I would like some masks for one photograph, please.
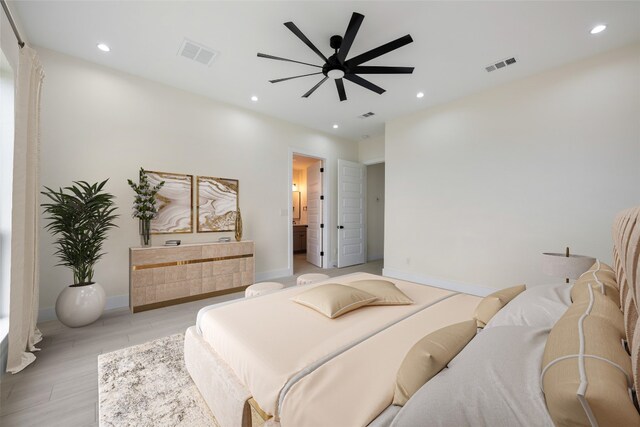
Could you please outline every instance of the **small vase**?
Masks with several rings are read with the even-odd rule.
[[[141,246],[145,247],[149,247],[151,245],[150,236],[150,220],[146,219],[139,221],[139,226],[141,241]]]
[[[241,214],[240,209],[238,208],[235,219],[235,238],[237,242],[241,241],[243,232],[243,228]]]

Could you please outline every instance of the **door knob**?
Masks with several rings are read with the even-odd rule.
[[[340,229],[344,229],[344,226],[339,226],[336,228]]]

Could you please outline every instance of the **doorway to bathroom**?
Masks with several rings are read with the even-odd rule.
[[[291,186],[292,190],[291,213],[292,236],[291,243],[292,274],[299,275],[325,267],[324,240],[324,202],[323,185],[324,163],[323,159],[293,152],[292,157]]]

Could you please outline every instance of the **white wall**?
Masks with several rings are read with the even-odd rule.
[[[286,274],[288,266],[288,210],[291,194],[289,153],[291,148],[314,152],[326,158],[332,196],[336,194],[336,158],[357,160],[357,143],[341,139],[175,89],[44,49],[38,49],[47,75],[42,95],[41,184],[54,187],[68,185],[73,180],[95,181],[110,178],[107,190],[115,194],[121,217],[105,246],[107,254],[97,266],[95,277],[107,290],[111,306],[125,304],[128,291],[128,247],[139,245],[137,222],[130,216],[133,193],[126,183],[126,178],[135,178],[140,166],[153,170],[235,178],[240,180],[239,198],[244,224],[244,238],[256,241],[256,274],[262,280]],[[49,314],[58,294],[71,280],[71,273],[65,268],[55,266],[53,239],[42,230],[40,306]],[[211,241],[232,233],[152,236],[153,244],[160,244],[171,237],[187,242]],[[335,230],[336,211],[331,214],[329,230]],[[335,247],[335,237],[332,232],[328,248]]]
[[[575,253],[595,256],[610,263],[612,250],[611,227],[615,214],[622,209],[640,204],[640,45],[637,44],[556,69],[442,106],[386,123],[386,188],[385,273],[427,281],[444,281],[499,287],[520,283],[535,284],[555,281],[540,272],[540,253],[544,251],[562,251],[567,244]]]
[[[379,135],[368,139],[359,141],[358,144],[358,158],[360,163],[369,164],[381,163],[385,161],[385,135]]]
[[[367,166],[367,242],[367,260],[370,261],[384,258],[384,217],[385,195],[385,163],[378,163],[376,164]]]

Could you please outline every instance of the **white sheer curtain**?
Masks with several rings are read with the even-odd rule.
[[[40,104],[40,97],[44,73],[36,51],[25,45],[20,51],[16,82],[15,107],[15,130],[12,203],[11,279],[7,372],[18,373],[36,359],[32,352],[39,350],[34,346],[43,338],[36,325],[37,321],[39,296],[38,257],[39,181],[38,176]]]

